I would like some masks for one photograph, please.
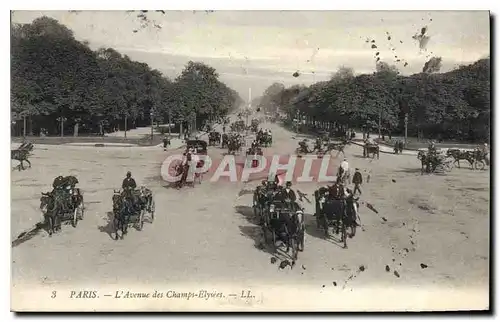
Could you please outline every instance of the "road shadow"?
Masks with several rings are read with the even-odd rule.
[[[102,232],[107,233],[110,238],[114,240],[114,238],[111,234],[115,232],[113,225],[113,221],[114,215],[112,211],[108,211],[106,214],[107,216],[106,220],[106,224],[102,226],[98,226],[99,231]]]
[[[400,168],[402,169],[393,170],[396,172],[403,173],[407,173],[420,174],[421,172],[421,168]],[[424,173],[425,175],[425,172]]]
[[[368,157],[364,157],[363,155],[357,154],[352,154],[353,157],[361,159],[368,159]]]
[[[16,239],[15,240],[11,242],[11,247],[16,247],[38,235],[45,230],[48,234],[48,229],[44,223],[37,223],[34,228],[33,228],[18,235]]]
[[[306,234],[310,236],[315,238],[324,240],[337,246],[343,249],[343,243],[340,239],[340,235],[333,234],[335,230],[332,232],[332,227],[329,228],[329,235],[330,236],[326,237],[323,227],[318,228],[315,216],[306,214],[305,219],[304,217],[305,223],[305,228]]]
[[[254,211],[253,207],[245,206],[235,206],[234,208],[236,212],[240,214],[250,223],[256,225],[260,222],[259,221],[257,217],[254,213]]]
[[[253,240],[255,248],[268,254],[275,258],[276,260],[281,261],[287,259],[292,261],[291,248],[289,253],[285,253],[286,247],[281,240],[277,239],[277,247],[275,247],[275,253],[272,245],[272,241],[270,240],[266,244],[263,234],[263,230],[261,226],[239,226],[240,232],[241,235]],[[271,239],[269,231],[268,234],[268,238]]]

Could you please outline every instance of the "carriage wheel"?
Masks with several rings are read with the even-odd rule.
[[[79,220],[83,220],[84,216],[85,209],[83,199],[82,199],[78,207],[77,207],[79,214]]]
[[[150,210],[151,216],[151,220],[153,223],[154,219],[155,207],[155,203],[154,199],[151,199]]]
[[[474,168],[477,170],[484,170],[485,166],[485,165],[484,161],[480,160],[482,161],[476,161],[474,164]]]
[[[76,228],[78,221],[79,218],[78,213],[78,207],[76,207],[73,212],[72,225],[72,226]]]
[[[144,223],[144,212],[146,211],[142,210],[141,209],[138,220],[139,226],[139,230],[142,231]]]
[[[276,253],[276,233],[274,229],[272,228],[271,227],[272,237],[272,245],[273,253]]]

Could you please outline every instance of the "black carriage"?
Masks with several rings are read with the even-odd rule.
[[[252,168],[256,168],[259,164],[259,158],[256,157],[258,156],[262,157],[263,156],[263,152],[261,148],[259,147],[251,147],[247,149],[246,154],[246,159],[248,163]]]
[[[363,157],[366,158],[371,154],[373,155],[372,158],[375,158],[375,155],[379,160],[380,150],[378,144],[370,143],[368,143],[368,142],[364,144],[363,149]]]
[[[215,131],[211,131],[208,136],[209,138],[208,145],[214,146],[216,145],[220,145],[221,143],[221,133]]]
[[[352,196],[348,199],[339,195],[329,187],[329,189],[323,187],[314,192],[315,200],[315,213],[317,228],[324,230],[325,238],[329,238],[329,229],[332,228],[336,235],[340,235],[340,242],[343,242],[343,247],[347,249],[347,237],[353,237],[356,232],[356,223],[355,212],[352,203],[357,202]],[[351,234],[347,235],[347,228],[351,227]]]
[[[290,203],[274,200],[266,201],[266,205],[262,212],[262,227],[264,240],[267,245],[268,241],[268,233],[270,233],[272,242],[273,252],[276,252],[276,241],[279,239],[283,241],[286,246],[286,252],[288,252],[291,247],[292,249],[292,258],[297,259],[298,255],[298,251],[303,251],[305,242],[305,231],[303,221],[297,218],[298,214],[293,208]]]
[[[113,226],[115,233],[115,239],[119,238],[118,231],[122,230],[122,240],[124,234],[126,234],[128,229],[131,225],[136,227],[137,230],[141,231],[144,225],[146,212],[150,217],[149,222],[153,224],[155,211],[155,202],[151,190],[142,188],[139,197],[137,195],[136,204],[131,203],[129,207],[124,205],[125,199],[131,200],[131,196],[126,193],[137,193],[135,192],[130,192],[115,190],[112,200],[113,202]]]
[[[207,148],[208,144],[206,141],[202,140],[188,140],[187,142],[186,140],[186,145],[187,149],[194,148],[195,148],[197,152],[195,153],[202,155],[207,155]]]
[[[40,209],[42,213],[43,222],[48,226],[49,237],[54,232],[61,230],[62,223],[71,222],[71,225],[76,228],[79,221],[84,219],[84,203],[83,196],[79,188],[73,188],[69,191],[55,191],[47,193],[42,193]],[[56,194],[64,194],[66,207],[64,208],[54,205]],[[49,211],[49,207],[54,207],[54,211]]]

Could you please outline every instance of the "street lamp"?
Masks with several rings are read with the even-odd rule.
[[[169,108],[168,113],[168,120],[169,124],[168,126],[169,138],[171,138],[171,123],[172,125],[171,116],[171,108]]]
[[[154,136],[153,132],[154,122],[154,112],[152,109],[150,113],[151,123],[151,141],[153,141],[153,136]]]
[[[16,133],[15,129],[16,130],[15,126],[17,123],[17,121],[15,120],[11,120],[11,135],[15,135],[14,136],[16,135],[15,131]]]
[[[62,117],[58,117],[57,120],[58,121],[60,122],[60,127],[61,135],[59,136],[63,137],[64,135],[64,123],[67,119],[66,117],[60,116]]]

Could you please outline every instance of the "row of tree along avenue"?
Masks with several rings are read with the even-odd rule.
[[[129,129],[154,123],[166,123],[170,120],[175,123],[194,124],[199,128],[209,119],[215,119],[223,116],[244,103],[238,93],[221,82],[215,69],[202,63],[190,62],[175,80],[171,80],[164,76],[157,70],[151,69],[147,64],[134,61],[111,48],[102,48],[96,51],[91,50],[86,42],[77,41],[73,36],[73,32],[53,19],[42,16],[29,24],[12,24],[11,29],[11,112],[13,133],[38,135],[42,132],[49,135],[89,133],[103,133],[125,128]]]
[[[434,57],[424,65],[421,73],[408,76],[401,76],[396,67],[379,61],[376,65],[376,71],[371,74],[354,75],[353,70],[342,66],[328,81],[315,83],[310,86],[294,86],[287,88],[279,83],[272,84],[259,100],[260,107],[270,113],[285,114],[290,123],[300,121],[301,126],[308,130],[321,128],[328,124],[346,128],[353,128],[388,135],[404,135],[406,124],[408,136],[412,137],[448,140],[483,142],[489,141],[490,133],[490,59],[486,58],[466,66],[461,66],[454,70],[444,73],[439,73],[442,58]]]

